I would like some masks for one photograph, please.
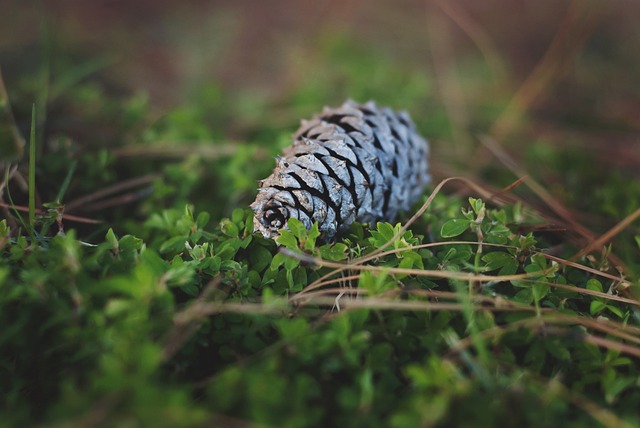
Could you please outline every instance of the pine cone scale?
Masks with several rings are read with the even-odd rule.
[[[336,193],[331,191],[329,187],[326,182],[326,176],[320,176],[319,180],[318,187],[312,187],[300,177],[294,173],[290,173],[290,176],[298,182],[301,187],[300,188],[311,194],[313,197],[318,198],[323,201],[327,203],[331,209],[336,210],[338,209],[340,200],[336,200]]]
[[[314,196],[321,197],[329,204],[329,208],[336,212],[336,222],[341,223],[347,221],[354,222],[351,220],[353,210],[348,208],[357,201],[357,196],[351,170],[345,166],[348,160],[339,159],[327,153],[327,157],[317,153],[310,155],[299,152],[294,155],[294,165],[311,170],[320,174],[321,179],[313,178],[296,168],[295,178],[301,188],[309,192]],[[348,173],[339,175],[335,171],[345,171]]]
[[[330,156],[323,156],[323,159],[329,157],[340,160],[345,162],[347,174],[350,178],[351,182],[355,182],[355,174],[360,173],[365,181],[365,183],[369,183],[370,179],[366,171],[362,165],[359,161],[355,152],[351,151],[357,163],[351,162],[351,157],[345,157],[335,152],[330,149],[325,147],[329,155]]]

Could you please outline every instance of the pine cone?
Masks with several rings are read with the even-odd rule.
[[[372,223],[378,221],[393,221],[399,211],[407,211],[421,195],[425,186],[430,180],[427,160],[428,142],[417,133],[415,126],[406,112],[397,113],[387,108],[380,108],[373,101],[361,105],[348,100],[338,109],[325,108],[321,114],[305,121],[294,135],[293,145],[285,149],[272,174],[262,182],[255,202],[250,205],[255,212],[254,226],[268,239],[277,236],[290,218],[298,218],[309,230],[317,220],[323,241],[329,241],[348,228],[352,222]]]

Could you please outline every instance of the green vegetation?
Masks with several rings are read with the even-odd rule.
[[[272,426],[276,427],[359,426],[638,426],[640,402],[640,232],[633,222],[640,207],[640,183],[595,167],[590,155],[537,141],[518,160],[531,177],[523,183],[500,162],[476,166],[477,180],[451,179],[433,182],[432,192],[397,224],[354,225],[338,243],[317,245],[318,229],[307,230],[294,220],[275,242],[253,234],[252,211],[246,207],[255,195],[256,182],[273,168],[273,158],[288,142],[298,120],[347,96],[407,109],[435,148],[446,143],[452,132],[444,107],[423,101],[433,84],[423,72],[340,39],[328,41],[321,54],[340,67],[323,69],[277,105],[258,94],[240,96],[212,84],[200,88],[187,104],[157,117],[144,96],[114,97],[93,75],[96,65],[55,65],[46,96],[35,82],[40,74],[28,75],[10,92],[15,123],[1,133],[17,148],[4,158],[0,239],[0,426]],[[549,171],[564,171],[563,179],[545,194],[535,184]],[[20,146],[14,126],[33,130],[22,159],[14,160]],[[488,108],[476,125],[488,129],[496,112]],[[562,210],[584,213],[594,233]],[[605,241],[596,240],[612,226],[626,219]],[[373,66],[378,71],[371,81],[362,77]],[[458,147],[469,157],[471,147]],[[506,107],[508,99],[493,101]]]

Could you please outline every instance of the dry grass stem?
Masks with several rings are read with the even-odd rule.
[[[633,223],[637,219],[640,217],[640,207],[630,214],[604,234],[591,242],[591,243],[578,252],[572,259],[578,259],[602,247],[612,240],[617,235]]]
[[[437,0],[437,3],[440,8],[475,44],[490,68],[495,82],[502,82],[506,77],[506,72],[499,50],[489,35],[475,19],[455,0]]]
[[[525,114],[543,94],[551,88],[553,82],[560,78],[565,72],[572,59],[581,53],[584,44],[596,26],[599,15],[597,10],[589,10],[589,2],[582,0],[573,0],[570,5],[561,24],[544,56],[521,85],[502,114],[495,122],[489,132],[496,140],[502,140],[513,132],[520,124]]]
[[[156,174],[152,174],[123,181],[95,192],[76,199],[65,204],[66,210],[73,210],[80,207],[87,208],[87,204],[115,193],[127,190],[132,188],[149,184],[160,176]]]
[[[205,159],[210,160],[218,159],[226,156],[230,156],[237,152],[237,146],[229,144],[223,145],[219,145],[214,142],[200,142],[196,143],[190,142],[170,142],[164,141],[158,145],[139,145],[127,146],[115,149],[111,151],[112,155],[119,158],[134,158],[141,157],[147,159],[153,158],[170,159],[180,159],[191,156],[196,155]]]
[[[101,224],[102,221],[89,218],[85,217],[77,216],[66,214],[62,214],[62,219],[67,221],[71,221],[79,223],[92,224]],[[3,203],[0,202],[0,207],[14,209],[21,212],[28,212],[30,208],[21,206],[13,206],[9,204]],[[36,215],[42,215],[44,210],[39,209],[35,210]]]

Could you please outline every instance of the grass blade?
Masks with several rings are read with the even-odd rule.
[[[36,107],[34,102],[32,109],[32,115],[30,137],[29,170],[29,225],[32,230],[35,226],[35,162],[36,154],[35,145],[36,130]]]
[[[70,166],[67,174],[62,184],[56,197],[56,202],[60,203],[62,200],[67,190],[70,183],[72,177],[75,171],[77,165],[77,161],[73,159]]]

